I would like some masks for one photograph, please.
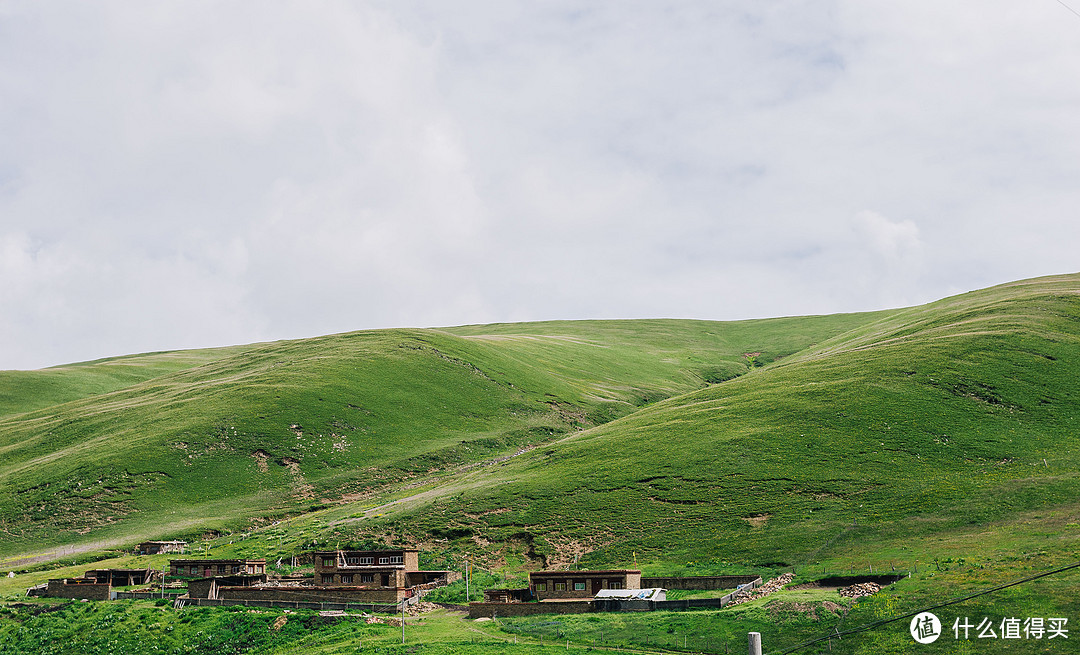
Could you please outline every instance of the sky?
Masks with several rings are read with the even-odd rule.
[[[723,320],[872,310],[913,305],[1012,280],[1080,271],[1080,0],[849,0],[567,1],[516,3],[486,0],[48,2],[0,0],[0,369],[31,369],[130,353],[239,344],[385,327],[424,327],[556,319],[672,317]]]

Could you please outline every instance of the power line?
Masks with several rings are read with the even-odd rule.
[[[1069,565],[1017,580],[941,603],[923,608],[898,616],[873,622],[854,628],[843,631],[834,630],[834,632],[824,636],[810,640],[771,655],[783,655],[799,650],[816,643],[869,630],[885,624],[912,617],[923,612],[953,605],[1007,588],[1080,567],[1080,562]]]
[[[1071,7],[1068,5],[1062,0],[1056,0],[1056,1],[1075,15],[1079,16],[1080,18],[1080,13],[1079,13]]]

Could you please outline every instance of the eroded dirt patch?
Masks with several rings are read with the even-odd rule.
[[[270,457],[268,453],[260,449],[251,453],[251,456],[255,461],[257,467],[261,473],[269,473],[268,461]]]
[[[314,486],[307,482],[300,468],[300,462],[290,457],[283,457],[282,464],[289,470],[293,477],[292,490],[297,497],[309,500],[314,499]]]
[[[752,529],[763,529],[771,517],[771,513],[763,513],[761,514],[757,514],[744,517],[741,517],[741,520],[746,521]]]
[[[784,613],[795,613],[802,614],[815,621],[821,618],[842,616],[849,609],[840,604],[831,601],[809,602],[802,602],[773,600],[767,604],[766,609],[774,620]]]

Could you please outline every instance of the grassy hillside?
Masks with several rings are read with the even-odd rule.
[[[441,525],[551,564],[580,556],[589,564],[641,561],[734,561],[764,565],[806,564],[889,547],[895,560],[909,563],[919,555],[904,548],[912,539],[993,525],[1024,513],[1075,508],[1080,489],[1080,286],[1074,275],[1006,285],[883,316],[801,352],[726,382],[672,398],[507,462],[462,492],[386,518],[421,535]],[[1077,531],[1075,523],[1063,526],[1050,545]],[[367,523],[361,529],[373,535],[383,528]]]
[[[0,417],[26,412],[118,390],[149,379],[197,366],[241,352],[251,346],[167,352],[117,357],[32,371],[0,371]]]
[[[361,499],[419,478],[518,452],[630,413],[653,402],[747,372],[752,365],[743,354],[754,351],[760,361],[785,357],[878,316],[868,314],[723,323],[692,321],[597,321],[466,327],[449,330],[383,330],[253,346],[226,351],[162,355],[47,371],[77,399],[0,419],[0,556],[59,543],[122,543],[145,538],[245,527],[247,519],[279,516],[334,502]],[[89,396],[92,384],[123,365],[139,381],[117,390]],[[33,372],[8,376],[14,387],[37,380]],[[145,374],[156,366],[178,369],[155,378]]]
[[[538,566],[638,566],[651,574],[794,570],[802,581],[838,572],[898,569],[912,574],[880,595],[852,604],[821,590],[784,592],[777,597],[719,611],[525,618],[475,626],[444,615],[432,618],[400,652],[501,652],[515,639],[523,652],[547,652],[553,645],[658,647],[713,652],[743,652],[747,630],[761,630],[768,651],[929,606],[1080,559],[1080,275],[1017,282],[895,312],[721,323],[693,321],[584,321],[365,332],[192,355],[205,358],[94,396],[80,392],[48,406],[0,418],[0,554],[29,553],[62,543],[118,543],[219,529],[236,532],[202,540],[217,555],[287,556],[318,544],[406,542],[423,548],[426,565],[457,567],[465,554],[498,576],[478,576],[486,584],[510,584]],[[180,615],[138,602],[122,609],[90,610],[73,604],[51,614],[23,608],[0,615],[0,648],[50,643],[50,635],[82,634],[92,627],[118,643],[133,644],[147,622],[196,638],[205,652],[311,652],[352,652],[363,644],[393,653],[399,634],[377,627],[305,624],[306,634],[267,635],[268,616],[245,617],[249,630],[217,630],[229,617],[217,609]],[[948,626],[957,617],[1072,617],[1080,616],[1077,569],[953,605],[937,613]],[[897,623],[799,652],[1069,652],[1069,642],[988,640],[917,646]],[[0,596],[56,575],[75,575],[84,565],[0,579]],[[159,566],[166,557],[128,557],[100,565]]]

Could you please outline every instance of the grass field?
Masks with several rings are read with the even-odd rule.
[[[856,315],[727,324],[682,321],[584,322],[460,328],[454,331],[392,330],[349,334],[186,355],[158,355],[100,362],[43,373],[69,376],[68,389],[81,389],[85,396],[42,409],[29,399],[0,420],[0,528],[7,536],[0,544],[0,557],[59,543],[128,540],[244,528],[248,520],[297,514],[317,506],[374,496],[433,474],[516,453],[633,412],[646,405],[746,371],[741,354],[753,348],[782,357],[867,319]],[[91,395],[85,390],[115,367],[131,368],[131,360],[161,367],[164,360],[184,368],[111,391]],[[32,387],[43,372],[7,373],[8,384],[17,390],[25,378]],[[8,399],[29,398],[32,394],[11,391]]]
[[[460,568],[466,556],[492,574],[482,584],[513,585],[528,569],[562,566],[637,566],[648,574],[774,573],[794,569],[802,580],[842,571],[912,571],[912,576],[880,596],[829,612],[817,591],[711,612],[505,620],[484,626],[444,617],[423,652],[488,652],[476,639],[519,639],[519,648],[537,648],[540,636],[600,647],[599,632],[619,646],[682,648],[723,652],[758,628],[770,649],[784,649],[828,631],[895,615],[1080,559],[1080,277],[1071,275],[1017,282],[907,309],[875,313],[728,322],[662,320],[558,322],[363,332],[218,350],[136,356],[39,371],[0,374],[0,569],[21,571],[18,579],[0,579],[0,593],[9,596],[36,580],[79,572],[87,563],[49,571],[67,558],[97,557],[145,538],[185,537],[215,554],[285,557],[317,546],[407,544],[422,548],[430,566]],[[1014,615],[1080,617],[1075,572],[1044,579],[957,605],[958,611],[1001,618]],[[894,625],[806,652],[1058,652],[1060,642],[954,642],[915,649],[904,628]],[[351,652],[350,634],[326,640],[316,652]],[[241,652],[290,652],[291,645],[260,642]]]
[[[895,559],[903,559],[899,546],[1003,522],[1030,511],[1072,512],[1080,487],[1074,425],[1078,420],[1080,372],[1075,327],[1080,316],[1080,297],[1068,290],[1075,280],[1068,279],[995,289],[884,317],[849,333],[729,381],[672,398],[507,462],[470,489],[385,518],[398,529],[420,533],[447,528],[551,562],[576,555],[588,566],[625,562],[735,562],[782,566],[872,555],[891,543]],[[375,536],[383,527],[377,521],[364,523],[357,534]],[[1061,525],[1056,538],[1072,539],[1076,525]]]

